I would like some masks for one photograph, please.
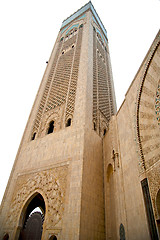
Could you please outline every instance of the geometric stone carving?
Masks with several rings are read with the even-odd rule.
[[[138,142],[140,158],[139,163],[140,169],[140,174],[149,169],[152,165],[156,163],[159,158],[160,144],[160,137],[159,139],[160,134],[158,126],[160,120],[160,116],[159,89],[160,89],[159,84],[159,79],[160,69],[158,66],[160,50],[160,39],[157,39],[148,56],[146,62],[144,66],[144,70],[141,76],[141,82],[137,98],[137,142]],[[156,123],[158,119],[158,124]],[[154,154],[150,153],[154,152]]]
[[[157,115],[158,124],[160,125],[160,82],[158,85],[156,96],[155,107],[155,111]]]
[[[46,219],[48,228],[51,228],[59,222],[62,218],[64,209],[63,206],[65,195],[66,184],[67,170],[68,166],[64,166],[62,167],[56,168],[42,171],[35,174],[35,173],[30,174],[23,176],[18,177],[16,187],[17,185],[17,189],[16,194],[14,190],[14,195],[11,202],[10,209],[7,220],[7,225],[11,227],[11,226],[15,227],[17,220],[18,222],[18,217],[24,206],[24,204],[28,199],[30,197],[35,193],[39,191],[38,190],[44,193],[45,199],[47,199],[47,203],[45,203],[48,207],[48,218]]]

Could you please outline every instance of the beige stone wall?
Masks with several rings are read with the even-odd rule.
[[[108,131],[103,141],[104,153],[104,175],[105,197],[106,234],[109,238],[114,239],[119,238],[119,227],[121,223],[125,226],[126,239],[150,239],[143,194],[142,193],[141,182],[144,178],[148,179],[150,192],[154,215],[158,224],[159,218],[157,210],[156,200],[157,194],[160,188],[160,170],[159,166],[160,162],[159,157],[159,136],[160,132],[159,125],[159,100],[158,88],[160,71],[159,36],[159,32],[152,45],[126,94],[125,99],[117,114],[110,122]],[[114,223],[109,226],[110,210],[108,205],[111,198],[113,199],[111,207],[116,209],[112,221]],[[110,189],[109,177],[107,177],[109,173],[112,175],[111,179],[114,190],[114,195]],[[108,169],[112,164],[113,170],[111,174]],[[116,238],[113,234],[115,228],[116,230],[117,234]],[[115,164],[118,158],[119,167]]]
[[[67,233],[67,229],[73,232],[74,237],[75,235],[75,230],[72,225],[74,221],[75,227],[79,227],[79,217],[81,202],[81,186],[82,166],[83,154],[84,136],[82,129],[77,132],[70,127],[64,131],[48,135],[43,138],[31,142],[21,150],[17,163],[16,171],[14,174],[14,180],[9,187],[9,191],[2,211],[3,221],[2,225],[7,231],[12,236],[13,229],[15,230],[19,226],[21,226],[18,220],[22,210],[30,196],[36,192],[40,192],[43,197],[44,197],[46,206],[54,206],[55,210],[58,214],[59,209],[61,213],[61,217],[57,216],[53,214],[54,217],[53,222],[50,216],[52,213],[52,209],[47,208],[45,218],[45,236],[48,236],[48,232],[55,232],[60,234],[62,228],[66,235]],[[59,185],[55,182],[55,183],[58,188],[56,192],[56,196],[53,200],[49,194],[51,190],[54,193],[54,181],[58,181]],[[64,222],[67,218],[67,225],[63,226],[62,218],[64,215]],[[56,210],[56,205],[59,201],[60,206]],[[63,174],[57,172],[62,169]],[[14,221],[14,227],[12,224]]]
[[[147,57],[145,66],[144,71],[142,77],[141,87],[139,92],[137,109],[138,113],[137,125],[138,145],[141,156],[140,162],[141,164],[140,172],[141,174],[141,179],[146,178],[148,179],[148,181],[153,208],[154,216],[156,220],[157,227],[160,228],[160,217],[158,213],[158,208],[156,200],[158,192],[160,189],[160,99],[159,95],[160,89],[160,31],[156,37],[154,42],[151,47]]]
[[[104,216],[104,204],[103,181],[103,169],[102,144],[102,140],[93,129],[89,130],[85,133],[84,158],[83,165],[82,186],[82,190],[81,213],[81,220],[80,224],[81,228],[80,235],[80,239],[105,239],[105,229],[104,225],[105,221]]]
[[[126,209],[124,189],[124,182],[122,168],[121,158],[119,146],[119,142],[117,130],[117,120],[115,115],[111,120],[109,126],[109,128],[103,140],[104,167],[104,182],[105,204],[105,219],[106,235],[106,239],[119,239],[119,227],[121,223],[123,224],[126,229]],[[127,234],[126,232],[126,236],[127,238]]]

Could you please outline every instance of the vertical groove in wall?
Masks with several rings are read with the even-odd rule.
[[[69,116],[73,116],[74,109],[75,103],[76,90],[77,86],[78,74],[79,67],[80,55],[81,46],[82,38],[83,29],[81,26],[79,30],[78,37],[76,47],[74,59],[74,63],[73,64],[71,77],[68,95],[66,110],[65,121],[67,120]]]

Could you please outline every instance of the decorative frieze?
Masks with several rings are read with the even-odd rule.
[[[6,220],[8,226],[12,228],[17,224],[22,213],[24,206],[26,209],[26,203],[29,199],[33,195],[40,192],[44,198],[47,202],[44,203],[48,206],[46,214],[47,218],[44,219],[47,223],[47,226],[51,228],[55,225],[62,219],[64,208],[64,204],[66,188],[66,184],[68,165],[61,167],[55,168],[34,173],[30,174],[26,174],[18,177],[16,184],[16,189],[14,190],[12,199],[10,205],[9,213]]]

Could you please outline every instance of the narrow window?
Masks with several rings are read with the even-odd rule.
[[[31,140],[34,140],[36,135],[36,132],[34,132],[32,137]]]
[[[74,48],[74,45],[72,45],[72,48]]]
[[[67,121],[66,126],[67,127],[71,126],[71,119],[70,117]]]
[[[54,129],[54,121],[51,121],[49,125],[48,132],[47,131],[48,134],[53,133]]]
[[[93,123],[94,127],[94,131],[96,131],[96,123],[95,122]]]
[[[104,129],[103,134],[104,137],[106,133],[106,129]]]
[[[146,213],[148,221],[149,228],[150,234],[151,239],[154,240],[158,240],[158,235],[156,227],[154,215],[153,210],[150,194],[148,183],[148,182],[147,178],[146,178],[141,181],[142,188],[144,199],[145,206],[146,210]]]
[[[8,240],[9,239],[9,235],[10,234],[6,233],[3,238],[3,240]]]
[[[120,240],[122,239],[125,240],[126,239],[125,234],[125,229],[122,223],[120,225],[119,232],[120,236]]]
[[[48,239],[51,240],[57,240],[57,237],[54,235],[53,235]]]

